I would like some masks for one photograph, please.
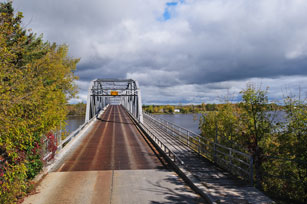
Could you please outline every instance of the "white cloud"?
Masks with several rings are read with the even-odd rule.
[[[121,0],[106,0],[102,1],[94,0],[85,1],[77,0],[47,0],[43,1],[35,0],[15,0],[14,4],[16,9],[24,12],[25,17],[24,24],[35,32],[44,34],[46,40],[70,44],[70,55],[82,58],[76,72],[80,77],[79,85],[81,90],[80,95],[83,101],[87,90],[86,86],[93,78],[122,78],[126,77],[138,79],[141,85],[145,102],[171,102],[182,101],[186,102],[217,101],[219,96],[227,92],[227,87],[232,91],[238,92],[248,80],[262,81],[274,85],[289,86],[292,90],[298,83],[303,89],[307,89],[307,83],[304,77],[307,75],[307,11],[307,2],[303,0],[234,0],[230,1],[220,0],[186,0],[171,9],[172,17],[166,21],[160,21],[165,9],[167,0],[149,0],[145,2],[140,0],[125,1]],[[271,97],[282,95],[282,91],[276,87],[276,94]],[[285,80],[290,81],[288,85],[284,84]]]
[[[306,87],[301,86],[307,82],[307,77],[297,76],[290,76],[288,77],[283,77],[275,79],[271,78],[252,78],[240,81],[229,81],[217,82],[199,85],[197,84],[192,84],[176,85],[167,87],[147,86],[141,87],[142,93],[144,100],[144,104],[154,104],[157,102],[163,104],[170,103],[174,104],[183,103],[220,103],[225,101],[225,99],[236,101],[238,98],[241,90],[245,89],[247,84],[251,83],[255,85],[259,88],[264,89],[269,88],[268,95],[270,101],[275,102],[282,102],[283,97],[293,94],[297,96],[300,93],[302,97],[307,97],[307,91]],[[155,96],[159,96],[158,100]]]
[[[127,74],[126,78],[131,79],[137,80],[138,82],[144,86],[153,86],[153,85],[157,87],[166,87],[178,84],[180,84],[180,82],[178,79],[178,72],[173,71],[155,70],[146,70],[146,66],[144,69],[144,71],[141,71],[133,73],[127,73]]]

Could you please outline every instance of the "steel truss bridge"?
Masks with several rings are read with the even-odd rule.
[[[85,121],[89,120],[101,110],[108,105],[117,105],[121,104],[135,117],[141,122],[143,122],[143,120],[141,94],[138,83],[137,81],[130,79],[96,79],[90,82],[90,86],[88,91],[88,95],[86,113]]]
[[[142,112],[141,92],[137,82],[131,79],[96,79],[91,82],[89,89],[86,112],[86,122],[62,141],[57,141],[58,150],[54,152],[49,152],[48,144],[45,144],[45,161],[48,174],[39,185],[37,194],[27,197],[24,203],[126,203],[233,203],[272,203],[272,201],[253,186],[253,160],[251,156],[232,148],[227,147],[170,122],[160,119],[156,116]],[[56,155],[54,161],[49,155]]]

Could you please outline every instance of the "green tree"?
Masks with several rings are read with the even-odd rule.
[[[206,110],[209,111],[215,111],[216,109],[216,104],[206,104]]]
[[[164,109],[164,113],[170,113],[170,114],[174,113],[174,108],[175,110],[174,106],[168,105],[167,105],[162,109]]]
[[[285,177],[285,174],[287,179],[277,180],[273,183],[269,183],[270,189],[274,188],[279,187],[280,194],[293,200],[299,201],[303,203],[307,203],[307,196],[306,192],[307,186],[307,149],[306,151],[307,143],[307,107],[306,100],[302,100],[293,96],[292,97],[288,96],[284,100],[286,116],[286,121],[282,125],[280,129],[284,130],[279,132],[278,143],[278,149],[277,154],[279,158],[286,158],[284,159],[275,161],[277,167],[274,169],[274,173],[279,175],[281,177]]]
[[[154,106],[153,110],[154,108],[154,111],[152,112],[157,113],[159,112],[159,107],[158,106]]]
[[[306,149],[307,143],[307,139],[306,120],[307,122],[306,100],[301,100],[300,98],[290,97],[285,98],[283,112],[280,105],[270,104],[268,98],[268,89],[258,89],[252,84],[248,84],[246,88],[240,92],[242,96],[242,100],[237,106],[230,103],[220,104],[216,107],[216,111],[210,111],[205,113],[200,123],[200,127],[203,137],[242,151],[248,152],[253,156],[256,182],[258,187],[267,192],[276,199],[285,201],[285,203],[306,203],[307,175],[307,153]],[[286,120],[281,120],[277,121],[275,117],[285,114]]]
[[[79,59],[72,59],[67,56],[68,49],[66,45],[59,46],[43,41],[41,36],[37,37],[34,33],[21,27],[22,13],[18,12],[15,16],[11,1],[7,3],[0,3],[0,154],[0,203],[14,203],[18,196],[22,196],[26,190],[28,185],[27,181],[35,176],[42,169],[41,156],[41,152],[43,136],[60,125],[64,120],[67,113],[66,108],[67,100],[76,93],[76,87],[73,82],[76,78],[73,73]]]
[[[207,104],[203,103],[201,105],[201,111],[206,111],[206,105]]]
[[[222,104],[216,107],[217,111],[209,111],[203,114],[200,123],[201,130],[204,137],[211,140],[227,146],[229,147],[233,147],[237,149],[241,149],[242,145],[244,145],[240,137],[241,130],[239,125],[240,123],[239,117],[240,115],[240,110],[234,106],[230,102],[226,101],[225,104]]]
[[[181,106],[183,107],[180,107],[180,112],[184,114],[188,113],[188,111],[186,107],[185,106]]]
[[[250,153],[252,154],[256,171],[256,179],[258,186],[261,186],[261,182],[263,181],[263,173],[262,164],[264,159],[265,149],[264,147],[268,144],[272,132],[273,126],[267,114],[268,108],[267,110],[268,98],[267,94],[268,88],[265,90],[255,88],[254,84],[248,84],[246,89],[241,91],[243,101],[239,104],[243,111],[240,115],[240,119],[242,122],[241,129],[242,127],[242,134],[241,139],[245,140]]]
[[[154,112],[154,109],[152,105],[151,105],[147,108],[147,112],[152,113]]]
[[[71,104],[67,105],[68,113],[68,115],[77,115],[81,116],[81,115],[85,116],[86,108],[86,104],[84,103],[79,103],[75,104]]]

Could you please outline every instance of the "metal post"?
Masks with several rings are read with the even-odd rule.
[[[250,169],[249,176],[251,178],[249,178],[251,186],[253,186],[253,158],[251,154],[250,157],[250,162],[249,171]]]
[[[132,100],[132,97],[130,97],[129,104],[129,110],[132,114],[133,116],[133,109],[132,102],[133,104]]]
[[[201,149],[200,147],[201,141],[200,143],[200,138],[198,136],[198,152],[201,153]]]
[[[232,164],[232,149],[230,147],[229,152],[229,163]],[[232,168],[232,165],[231,166]]]
[[[92,109],[91,107],[92,113],[91,118],[94,117],[95,113],[96,106],[95,105],[95,99],[94,101],[95,96],[92,96],[91,99],[92,105]]]
[[[87,102],[86,111],[85,122],[89,121],[90,117],[91,118],[90,114],[91,116],[91,100],[92,88],[94,84],[94,81],[95,80],[91,81],[90,86],[88,90]]]
[[[59,149],[62,149],[62,123],[60,123],[60,132],[59,143],[59,147],[60,145]]]
[[[214,157],[213,158],[214,162],[216,162],[216,146],[218,133],[217,122],[216,120],[215,124],[216,122],[216,132],[214,142],[214,150],[213,148],[214,153]]]

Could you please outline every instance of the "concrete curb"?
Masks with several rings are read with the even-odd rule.
[[[191,173],[180,167],[169,157],[167,155],[160,147],[150,136],[145,130],[139,122],[135,120],[136,119],[129,114],[134,121],[135,123],[147,138],[154,146],[159,152],[167,161],[173,168],[178,175],[198,194],[209,204],[214,204],[216,203],[212,197],[206,193],[207,191],[206,189]]]
[[[47,162],[47,165],[43,167],[43,168],[39,174],[35,176],[35,178],[31,181],[34,181],[36,183],[40,182],[44,177],[45,176],[57,166],[61,161],[63,157],[64,157],[75,148],[72,147],[81,142],[81,139],[83,139],[87,132],[91,129],[93,125],[97,120],[97,118],[94,118],[92,121],[81,130],[80,131],[77,135],[73,137],[67,145],[58,151],[55,156],[51,161]],[[98,115],[98,117],[105,112],[101,111]]]

